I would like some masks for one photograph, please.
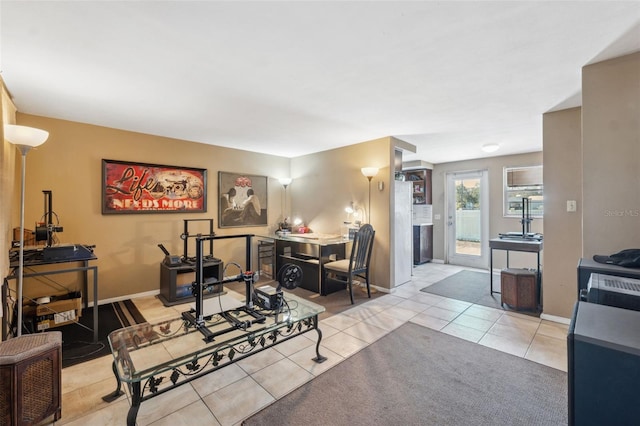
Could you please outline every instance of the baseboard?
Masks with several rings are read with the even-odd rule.
[[[140,293],[106,299],[99,300],[98,305],[102,305],[121,301],[131,299],[142,297],[154,296],[159,294],[161,292],[158,290],[149,291]],[[93,307],[93,302],[89,302],[89,307]]]
[[[443,259],[433,259],[429,262],[434,263],[443,264],[445,263]]]
[[[370,288],[373,290],[385,293],[391,293],[392,291],[391,289],[380,287],[373,284],[370,284]],[[363,289],[366,290],[366,283],[362,281],[356,280],[353,283],[354,285]]]
[[[381,287],[374,285],[370,285],[371,288],[383,293],[391,293],[391,289]],[[363,288],[367,288],[365,287],[363,286]]]
[[[540,317],[541,319],[563,324],[568,325],[570,324],[570,320],[571,319],[558,316],[546,314],[542,313]]]

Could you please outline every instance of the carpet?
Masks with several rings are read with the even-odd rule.
[[[470,425],[567,425],[567,373],[411,323],[407,323],[244,421],[245,426],[305,424],[306,426],[319,425]]]
[[[488,273],[464,270],[422,289],[420,291],[471,303],[482,305],[498,309],[503,309],[501,305],[501,296],[499,293],[489,294],[490,278]],[[494,290],[500,291],[500,275],[494,275]]]
[[[130,299],[118,302],[110,303],[98,306],[99,325],[98,330],[98,342],[93,342],[93,307],[84,310],[78,322],[53,329],[62,331],[62,368],[67,367],[100,357],[111,353],[107,337],[114,330],[146,321],[135,305]]]

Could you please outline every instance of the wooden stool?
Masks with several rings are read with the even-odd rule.
[[[537,310],[538,304],[538,295],[536,277],[536,273],[526,269],[522,269],[506,268],[501,271],[501,305],[507,304],[517,310]]]
[[[57,331],[25,335],[0,342],[0,425],[29,425],[36,424],[54,414],[54,420],[59,420],[61,416],[61,370],[62,354],[61,349],[62,333]]]

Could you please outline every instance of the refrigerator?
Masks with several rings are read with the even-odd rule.
[[[412,243],[412,219],[413,215],[412,210],[413,204],[412,183],[403,181],[394,181],[395,192],[394,197],[394,262],[395,269],[394,280],[394,286],[398,286],[410,281],[412,273],[412,254],[413,250]]]

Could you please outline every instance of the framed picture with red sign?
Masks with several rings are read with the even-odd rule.
[[[267,217],[267,184],[268,178],[264,176],[226,172],[219,172],[218,180],[219,184],[219,214],[218,223],[220,228],[235,227],[260,226],[266,226],[268,222]]]
[[[186,213],[207,212],[206,194],[207,170],[203,169],[112,160],[102,159],[102,214],[111,214],[156,213]]]

